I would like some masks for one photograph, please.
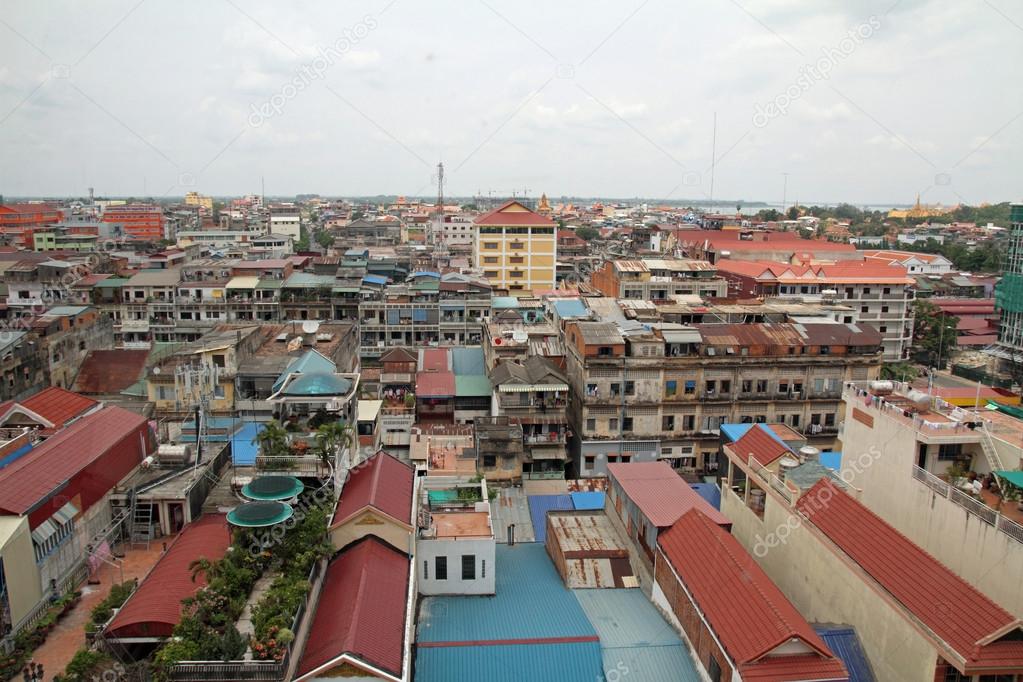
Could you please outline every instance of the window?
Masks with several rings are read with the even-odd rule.
[[[673,431],[675,427],[674,415],[662,416],[662,431]]]
[[[447,580],[447,556],[437,556],[435,559],[435,580]]]
[[[485,256],[482,261],[487,264],[495,264],[499,262],[499,257],[495,256]]]
[[[869,287],[864,287],[863,292],[863,294],[868,295],[871,293],[871,288]]]
[[[475,555],[462,555],[461,560],[461,570],[462,580],[475,580],[476,559]]]
[[[830,347],[826,345],[822,345],[821,347],[820,345],[820,354],[822,355],[826,355],[830,354]]]
[[[225,368],[226,363],[226,359],[225,355],[221,354],[213,354],[212,357],[213,364],[219,368]]]
[[[220,384],[214,385],[214,398],[218,399],[222,399],[226,397],[224,386]]]
[[[750,393],[752,390],[752,380],[741,380],[741,393]]]
[[[792,391],[797,394],[802,394],[803,389],[803,385],[801,381],[795,381],[792,386]]]
[[[484,271],[484,276],[488,278],[494,278],[498,277],[499,273],[495,270],[488,270]]]
[[[593,417],[586,420],[586,429],[588,432],[592,432],[596,430],[596,421]]]
[[[633,417],[624,417],[622,420],[622,427],[623,431],[633,431]]]
[[[766,393],[768,389],[768,380],[756,380],[756,393]]]
[[[616,396],[620,395],[621,391],[621,383],[610,383],[610,392],[611,396]]]
[[[828,413],[824,415],[824,422],[825,426],[829,426],[830,427],[835,425],[835,413]]]
[[[948,461],[955,460],[961,457],[962,451],[962,443],[957,443],[953,444],[939,444],[938,461]]]
[[[513,278],[522,278],[523,276],[523,272],[519,270],[513,270],[508,274]]]
[[[707,671],[711,682],[720,682],[721,680],[722,671],[720,666],[716,659],[711,655],[708,662]]]
[[[499,244],[496,242],[484,242],[483,244],[483,248],[486,249],[493,249],[495,250],[499,248]]]
[[[496,455],[483,455],[483,466],[486,468],[492,468],[496,466]]]
[[[730,380],[721,380],[720,385],[720,389],[721,393],[726,394],[730,393],[731,389],[731,384]]]
[[[423,564],[423,578],[427,580],[429,579],[429,561],[424,559]]]
[[[481,578],[486,578],[486,563],[485,559],[481,559]]]
[[[889,306],[887,305],[883,305],[881,308],[881,312],[884,313],[888,313],[889,311]]]
[[[635,381],[624,381],[625,391],[625,395],[635,395]]]
[[[883,289],[883,293],[884,295],[888,295],[891,294],[891,288],[889,287],[884,287]]]
[[[618,418],[609,418],[608,423],[608,429],[611,431],[618,431]]]
[[[879,332],[883,334],[887,332],[887,326],[885,325],[880,325],[879,328]]]
[[[665,382],[665,396],[674,396],[677,391],[677,380],[670,380]]]
[[[710,395],[714,394],[716,390],[716,386],[717,382],[714,380],[709,380],[705,382],[705,392]]]
[[[695,424],[695,415],[683,415],[683,430],[688,431],[694,430]]]
[[[787,393],[789,390],[789,384],[787,380],[779,381],[779,385],[778,389],[780,393]]]
[[[521,256],[513,256],[509,259],[511,263],[516,264],[520,264],[524,263],[524,258]]]
[[[684,394],[689,395],[695,394],[696,386],[696,382],[694,381],[686,380],[684,387]]]
[[[794,427],[798,427],[800,423],[800,414],[792,414],[790,418],[790,424]]]
[[[584,455],[584,469],[588,470],[592,470],[595,465],[595,456],[591,455]]]
[[[869,313],[869,306],[865,305],[862,305],[860,311],[862,313]]]

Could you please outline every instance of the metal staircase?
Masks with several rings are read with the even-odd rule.
[[[981,436],[981,445],[985,455],[988,464],[992,472],[1006,469],[1000,459],[992,436],[989,430],[987,422],[982,420]]]
[[[130,515],[129,519],[130,527],[130,537],[132,546],[143,545],[148,549],[153,538],[153,505],[149,503],[138,504],[137,494],[133,491],[131,495]]]

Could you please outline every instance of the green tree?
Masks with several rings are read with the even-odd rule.
[[[913,349],[917,359],[931,367],[941,369],[945,367],[950,355],[956,344],[958,317],[942,314],[939,308],[928,300],[918,299],[914,302],[915,320],[913,339]]]
[[[323,424],[318,427],[315,434],[317,454],[325,466],[331,466],[334,462],[335,457],[340,448],[345,445],[352,446],[354,439],[354,431],[351,425],[338,421]]]
[[[586,241],[590,241],[599,237],[600,232],[596,229],[591,227],[584,226],[576,229],[575,234],[582,239]]]
[[[881,379],[910,382],[919,377],[920,373],[917,367],[907,362],[896,362],[892,363],[885,363],[881,369]]]
[[[254,442],[259,446],[261,453],[265,456],[284,456],[289,454],[288,437],[287,431],[283,428],[279,422],[275,420],[268,421],[261,432],[255,437]]]
[[[759,210],[756,216],[758,220],[770,222],[777,221],[782,219],[782,214],[777,210],[772,208]]]
[[[787,210],[786,214],[787,220],[795,220],[799,218],[800,214],[799,208],[794,205]]]
[[[319,230],[316,235],[316,240],[319,245],[325,249],[332,247],[334,243],[334,237],[332,233],[326,230]]]

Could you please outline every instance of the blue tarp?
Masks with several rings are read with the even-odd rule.
[[[413,279],[421,277],[426,277],[440,279],[441,276],[439,272],[431,271],[417,271],[409,274],[408,279]]]
[[[720,510],[721,498],[721,492],[718,486],[712,483],[693,483],[689,485],[695,491],[715,509]]]
[[[574,492],[570,494],[573,504],[575,510],[596,510],[603,509],[605,505],[605,493],[600,491],[594,492]]]
[[[456,376],[487,375],[484,353],[482,347],[457,347],[452,349],[451,353],[452,361],[452,371]]]
[[[836,452],[828,451],[826,452],[821,452],[819,456],[820,463],[824,466],[834,471],[838,472],[841,470],[842,454],[841,452]]]
[[[849,626],[839,625],[815,625],[814,628],[835,655],[842,660],[849,674],[849,682],[874,682],[875,678],[868,660],[865,655],[855,630]]]
[[[418,308],[412,310],[412,318],[414,322],[427,322],[427,310]]]
[[[546,515],[549,510],[570,510],[574,509],[571,495],[532,495],[527,497],[536,543],[544,543],[546,538]]]
[[[289,375],[296,372],[306,373],[315,372],[326,372],[333,373],[337,371],[337,365],[317,351],[310,350],[289,364],[275,382],[272,388],[272,392],[277,392],[284,384]]]
[[[365,283],[377,285],[385,285],[387,282],[387,278],[382,276],[374,275],[365,275],[362,281]]]

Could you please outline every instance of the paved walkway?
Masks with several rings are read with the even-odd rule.
[[[107,597],[113,584],[121,582],[121,569],[104,564],[91,579],[99,584],[86,583],[81,586],[82,598],[75,608],[63,618],[49,635],[45,643],[33,653],[32,659],[44,666],[45,680],[52,680],[55,674],[61,674],[77,650],[85,645],[84,625],[89,621],[92,609],[101,601]],[[163,538],[152,542],[149,550],[142,547],[126,549],[123,567],[123,580],[142,579],[163,553],[163,542],[169,543],[174,538]]]
[[[252,622],[252,609],[261,599],[279,573],[275,572],[266,572],[254,583],[253,588],[236,624],[236,627],[241,635],[249,642],[254,634],[254,626]],[[245,653],[244,660],[253,660],[251,645]]]

